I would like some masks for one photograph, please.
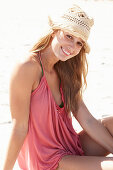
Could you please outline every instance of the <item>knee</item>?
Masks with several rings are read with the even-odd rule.
[[[103,118],[100,120],[103,125],[107,128],[110,126],[112,126],[113,128],[113,116],[109,116],[104,118]]]

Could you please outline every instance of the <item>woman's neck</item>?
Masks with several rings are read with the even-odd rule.
[[[54,54],[51,48],[51,46],[50,46],[45,49],[41,51],[41,57],[44,68],[47,73],[52,73],[54,70],[54,65],[59,61]]]

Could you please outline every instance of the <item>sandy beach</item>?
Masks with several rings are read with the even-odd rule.
[[[25,4],[21,2],[17,4],[12,0],[10,6],[14,5],[15,9],[11,8],[11,11],[7,9],[9,15],[6,17],[4,13],[4,18],[0,17],[2,25],[0,29],[0,60],[1,58],[0,67],[0,134],[1,138],[0,143],[0,167],[2,166],[3,160],[5,153],[11,129],[11,118],[9,106],[9,86],[10,78],[12,70],[16,63],[23,59],[26,55],[28,50],[32,47],[33,43],[37,40],[38,36],[37,37],[38,32],[42,31],[43,25],[41,20],[47,15],[43,11],[48,12],[50,8],[48,6],[44,7],[43,4],[44,0],[37,7],[32,4],[37,2],[34,0],[30,5],[29,2],[25,12]],[[108,0],[101,1],[85,0],[76,1],[81,7],[88,11],[89,14],[94,18],[95,24],[92,29],[89,40],[89,43],[91,47],[91,52],[87,56],[89,67],[87,78],[87,88],[84,93],[83,97],[86,104],[88,108],[92,115],[98,119],[106,116],[113,115],[113,62],[113,5],[113,1],[106,1]],[[78,132],[81,128],[73,118],[73,125]],[[52,0],[47,1],[51,2],[53,6],[58,6],[58,1],[60,4],[60,0],[58,0],[54,5]],[[4,1],[3,10],[1,6],[2,13],[5,7],[5,3]],[[15,166],[14,170],[18,170],[17,164]],[[21,13],[19,12],[21,6],[22,5]],[[71,0],[70,2],[76,2]],[[61,6],[63,6],[63,0]],[[67,0],[66,5],[68,6]],[[19,5],[18,9],[17,5]]]

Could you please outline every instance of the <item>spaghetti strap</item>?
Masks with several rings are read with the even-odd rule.
[[[39,56],[39,61],[40,61],[40,64],[42,69],[42,77],[44,75],[44,68],[43,68],[42,59],[41,59],[41,52],[38,53],[39,55],[38,56]],[[60,108],[63,108],[64,107],[64,102],[62,101],[62,103],[59,106]],[[60,80],[60,87],[59,88],[61,88],[61,80]],[[47,82],[47,85],[48,85],[47,79],[46,82]],[[46,78],[45,78],[46,79]],[[49,87],[49,86],[48,86]],[[50,91],[51,91],[51,90]],[[61,94],[62,95],[62,94]]]
[[[42,62],[41,57],[40,51],[39,53],[39,57],[40,63],[42,70],[42,77],[44,75],[44,71]]]

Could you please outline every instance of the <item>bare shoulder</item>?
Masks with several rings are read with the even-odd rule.
[[[41,74],[41,70],[40,65],[38,61],[34,61],[33,59],[29,58],[28,59],[21,63],[18,63],[13,70],[11,78],[11,82],[22,82],[22,85],[24,82],[27,86],[31,85],[29,86],[33,86],[33,85],[36,81],[40,80]]]
[[[12,76],[20,76],[20,75],[24,77],[25,75],[25,77],[28,76],[30,77],[28,78],[33,77],[34,77],[36,73],[38,73],[40,70],[39,64],[37,62],[30,59],[26,60],[24,62],[18,63],[15,67],[13,71]]]
[[[18,126],[20,130],[21,129],[28,127],[29,113],[30,102],[31,94],[33,87],[34,82],[36,81],[36,76],[38,80],[38,78],[40,74],[40,67],[39,63],[35,62],[35,61],[28,58],[27,60],[21,63],[17,64],[13,71],[11,78],[10,85],[9,93],[10,99],[10,109],[13,121],[14,120],[16,120],[16,126]]]

